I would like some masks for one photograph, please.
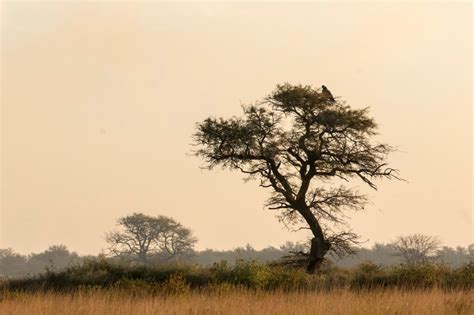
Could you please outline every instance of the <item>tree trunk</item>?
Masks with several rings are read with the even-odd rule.
[[[316,218],[307,205],[303,205],[298,208],[299,212],[304,218],[308,224],[314,236],[311,241],[311,246],[309,255],[307,269],[307,273],[314,274],[317,269],[321,266],[324,257],[332,245],[325,239],[323,232]]]
[[[311,241],[311,246],[308,260],[307,271],[310,274],[314,274],[316,270],[320,267],[323,261],[325,255],[332,245],[329,242],[325,241],[321,235],[320,237],[314,237]]]
[[[144,265],[148,264],[147,263],[148,257],[147,258],[147,253],[145,252],[140,252],[138,255],[139,261]]]

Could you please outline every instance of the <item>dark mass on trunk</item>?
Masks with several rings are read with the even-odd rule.
[[[261,187],[267,188],[272,192],[266,204],[269,209],[278,211],[278,217],[287,226],[295,226],[310,230],[313,236],[307,262],[307,271],[312,274],[320,267],[328,251],[332,250],[341,255],[351,252],[352,245],[356,244],[358,236],[349,229],[346,223],[348,211],[362,210],[367,202],[366,196],[341,184],[357,178],[376,190],[375,180],[382,178],[397,179],[396,170],[387,166],[386,157],[393,149],[388,145],[376,142],[374,138],[377,134],[377,126],[373,119],[368,116],[368,108],[354,109],[338,99],[326,97],[322,90],[306,86],[285,84],[277,86],[276,90],[256,105],[243,106],[243,117],[219,118],[208,118],[198,124],[194,137],[194,154],[206,160],[206,168],[221,167],[238,170],[259,181]]]

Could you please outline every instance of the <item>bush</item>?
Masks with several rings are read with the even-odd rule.
[[[399,266],[393,267],[390,273],[386,276],[387,280],[386,281],[392,286],[396,286],[406,288],[420,288],[443,287],[445,286],[445,281],[446,277],[450,272],[449,268],[443,265],[431,264],[423,264],[425,265],[413,266]]]
[[[386,274],[382,268],[369,261],[370,262],[365,262],[354,268],[352,272],[352,277],[350,283],[350,288],[361,289],[371,289],[375,287],[385,287],[386,285],[385,280]]]
[[[456,269],[451,269],[447,266],[442,264],[426,264],[415,266],[402,265],[383,268],[370,263],[363,264],[354,270],[353,277],[351,281],[351,288],[360,289],[362,288],[367,289],[387,287],[394,287],[406,289],[423,288],[431,288],[435,287],[447,289],[470,289],[474,288],[474,265],[472,262]]]
[[[460,267],[455,269],[450,273],[447,276],[445,280],[445,286],[449,288],[455,288],[470,289],[474,288],[474,262],[472,261]]]
[[[248,288],[264,288],[266,287],[271,275],[271,267],[260,263],[255,262],[237,261],[235,267],[230,270],[229,275],[230,277],[229,282],[238,286],[244,286]]]
[[[179,294],[194,290],[224,292],[237,287],[256,290],[328,290],[341,288],[364,289],[373,289],[390,287],[409,288],[424,288],[437,287],[449,289],[474,289],[474,266],[472,262],[456,269],[452,269],[444,265],[429,264],[420,266],[399,266],[382,268],[370,262],[364,263],[352,269],[343,269],[332,266],[325,268],[317,275],[309,275],[303,270],[246,261],[237,261],[233,267],[224,262],[218,263],[209,268],[180,265],[156,267],[130,266],[115,264],[103,259],[88,262],[81,266],[75,266],[59,272],[47,272],[41,275],[27,278],[6,280],[0,284],[4,291],[56,291],[67,292],[76,290],[86,292],[109,288],[124,290],[132,294],[148,293],[157,294]]]

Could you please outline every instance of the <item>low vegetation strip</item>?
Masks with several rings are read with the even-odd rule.
[[[384,288],[409,289],[418,289],[439,288],[447,290],[474,290],[474,263],[469,263],[456,269],[437,264],[429,264],[414,266],[401,266],[381,267],[371,263],[366,263],[350,269],[344,269],[332,266],[325,266],[317,275],[310,275],[302,269],[284,267],[246,261],[238,261],[234,266],[224,262],[215,264],[209,268],[182,265],[155,267],[128,266],[111,263],[106,260],[92,260],[80,266],[71,267],[60,272],[48,272],[41,275],[16,279],[11,279],[1,282],[2,292],[71,292],[85,290],[110,288],[155,294],[168,293],[183,293],[191,291],[221,290],[227,288],[241,288],[265,291],[305,291],[343,289],[360,290],[368,290]]]

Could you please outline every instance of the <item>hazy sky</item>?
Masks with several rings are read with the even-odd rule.
[[[307,234],[289,232],[276,220],[275,213],[262,209],[268,193],[255,182],[244,183],[240,174],[227,171],[201,171],[202,161],[189,155],[192,134],[197,122],[207,117],[236,115],[241,112],[240,104],[254,102],[271,92],[277,83],[286,82],[328,86],[333,93],[357,108],[368,106],[380,126],[382,140],[400,148],[389,160],[409,182],[381,182],[378,191],[368,191],[359,180],[352,184],[368,192],[372,202],[366,212],[353,216],[352,228],[370,242],[388,242],[400,235],[418,232],[439,236],[449,246],[473,243],[472,181],[472,4],[418,4],[402,3],[380,4],[335,4],[327,3],[295,4],[249,3],[243,4],[85,3],[52,3],[4,2],[2,12],[2,155],[1,248],[11,247],[21,252],[40,251],[53,244],[63,244],[81,253],[97,253],[105,247],[104,234],[115,227],[115,219],[135,211],[172,216],[193,230],[199,241],[197,248],[231,248],[249,243],[259,248],[269,245],[277,246],[288,240],[305,240]]]

